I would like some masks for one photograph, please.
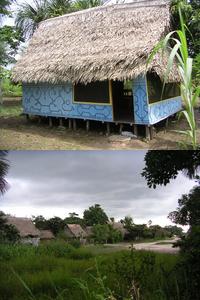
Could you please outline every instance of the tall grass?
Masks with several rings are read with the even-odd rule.
[[[184,22],[180,7],[178,8],[179,12],[181,28],[178,30],[170,32],[165,38],[158,43],[150,55],[147,64],[152,60],[156,53],[162,50],[163,52],[166,51],[170,53],[169,57],[165,76],[164,80],[163,91],[169,75],[171,69],[175,60],[176,60],[179,73],[181,79],[181,83],[180,87],[181,91],[181,95],[184,102],[185,108],[182,113],[186,119],[189,129],[185,131],[179,131],[179,133],[184,134],[189,138],[190,142],[189,147],[195,150],[198,148],[197,139],[197,124],[196,124],[194,108],[196,106],[200,92],[200,86],[194,87],[192,79],[193,63],[193,59],[189,56],[187,40],[186,33],[187,28]],[[187,147],[186,143],[184,146]]]
[[[23,245],[0,245],[1,266],[0,277],[0,300],[7,300],[44,299],[74,300],[84,299],[88,300],[92,299],[127,300],[164,300],[168,299],[179,300],[186,300],[184,288],[185,282],[181,274],[178,270],[179,257],[175,255],[163,254],[154,254],[149,252],[137,251],[123,251],[112,253],[93,255],[88,250],[83,247],[76,249],[65,243],[55,242],[34,247]]]

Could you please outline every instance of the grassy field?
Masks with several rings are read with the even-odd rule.
[[[46,299],[75,300],[85,299],[88,300],[119,300],[170,300],[187,299],[185,288],[186,279],[182,278],[182,272],[177,271],[179,256],[167,254],[157,254],[149,252],[139,251],[132,251],[104,252],[105,248],[101,246],[83,247],[76,249],[62,242],[53,242],[35,247],[20,245],[16,246],[8,245],[0,245],[0,262],[1,266],[0,277],[0,300],[22,300],[33,299],[42,300]]]

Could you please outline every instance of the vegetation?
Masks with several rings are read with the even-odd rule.
[[[7,182],[5,178],[5,177],[7,174],[9,167],[9,166],[8,162],[6,158],[7,154],[7,151],[5,151],[1,150],[0,153],[0,194],[2,194],[7,190],[8,186]]]
[[[162,40],[156,46],[152,52],[148,60],[148,64],[152,60],[156,53],[162,50],[162,52],[167,51],[170,53],[167,66],[164,82],[163,91],[167,81],[172,67],[175,61],[176,61],[181,81],[180,90],[181,88],[181,95],[185,106],[185,110],[181,112],[185,117],[189,126],[189,129],[185,131],[179,131],[179,133],[185,134],[189,138],[190,142],[189,146],[194,150],[198,149],[197,140],[197,126],[195,118],[195,114],[194,109],[197,103],[200,92],[200,87],[196,87],[194,90],[192,79],[193,59],[189,56],[189,52],[186,34],[186,26],[179,6],[179,11],[180,23],[181,29],[176,30],[171,32]]]
[[[7,299],[15,300],[18,299],[69,299],[117,299],[122,300],[141,299],[148,300],[153,299],[157,300],[172,299],[188,299],[187,282],[188,278],[185,278],[179,266],[180,261],[178,256],[166,254],[155,254],[141,251],[137,252],[133,250],[129,251],[122,251],[108,254],[94,255],[84,248],[76,249],[65,243],[58,243],[53,242],[35,247],[20,245],[13,246],[5,245],[0,246],[1,273],[0,274],[0,295],[2,300]],[[134,297],[137,291],[138,298]]]
[[[4,213],[0,211],[0,243],[16,243],[19,239],[20,238],[18,230],[12,225],[6,223],[6,217]]]
[[[22,95],[22,88],[20,84],[13,84],[10,79],[11,72],[7,70],[2,68],[2,93],[3,97],[21,97]]]
[[[99,204],[95,204],[94,206],[89,207],[89,209],[84,211],[83,216],[84,221],[87,226],[91,226],[99,224],[106,224],[108,221],[108,217],[104,211],[100,206]]]

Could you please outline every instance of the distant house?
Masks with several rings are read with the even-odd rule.
[[[55,239],[55,237],[53,233],[49,230],[40,230],[40,241],[49,241],[53,239]]]
[[[39,244],[40,238],[40,232],[35,226],[31,219],[27,218],[14,217],[10,216],[6,216],[7,224],[15,226],[18,231],[19,231],[20,239],[21,243],[27,244],[31,244],[36,246]]]
[[[121,232],[123,239],[124,237],[127,233],[128,233],[126,229],[125,229],[123,224],[120,222],[109,222],[110,226],[111,224],[113,228]]]
[[[67,224],[64,230],[64,231],[67,236],[67,237],[72,238],[78,239],[83,243],[85,242],[87,235],[86,231],[80,226],[82,225],[76,224]]]

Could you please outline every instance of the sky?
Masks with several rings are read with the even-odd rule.
[[[9,190],[2,196],[0,196],[0,209],[6,213],[22,217],[30,217],[33,215],[42,215],[47,218],[58,216],[62,218],[67,217],[70,212],[75,212],[82,216],[84,210],[97,203],[101,205],[109,217],[115,217],[116,221],[128,215],[132,217],[136,224],[146,223],[151,219],[154,224],[165,225],[172,224],[167,216],[171,211],[175,210],[178,204],[178,200],[183,193],[187,193],[195,184],[194,180],[190,180],[180,173],[176,180],[172,180],[170,184],[165,187],[160,186],[154,190],[147,187],[146,180],[140,175],[144,166],[144,159],[145,151],[10,151],[7,158],[10,162],[10,168],[7,178],[9,185]]]

